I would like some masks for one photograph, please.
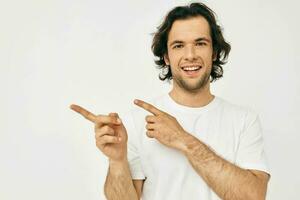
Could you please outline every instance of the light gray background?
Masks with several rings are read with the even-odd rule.
[[[61,200],[104,199],[103,188],[107,167],[107,160],[95,146],[93,128],[92,124],[67,108],[72,103],[78,103],[96,113],[125,112],[132,107],[134,98],[149,99],[169,90],[169,85],[157,80],[158,72],[154,66],[152,54],[150,48],[152,36],[150,35],[160,23],[168,10],[187,1],[155,0],[128,0],[124,1],[78,0],[29,0],[25,1],[17,0],[1,1],[0,8],[0,144],[0,200],[24,199],[29,200]],[[272,176],[269,186],[268,200],[299,199],[300,177],[298,173],[300,166],[299,157],[296,153],[300,151],[299,138],[299,106],[300,98],[299,65],[300,35],[299,22],[300,16],[298,9],[300,5],[297,0],[273,1],[220,0],[222,1],[205,1],[217,14],[219,22],[224,28],[225,38],[233,45],[228,64],[224,68],[226,77],[212,84],[212,89],[215,94],[237,104],[250,106],[259,113],[263,124],[265,140]]]

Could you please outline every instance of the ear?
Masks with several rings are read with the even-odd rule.
[[[213,57],[213,61],[216,61],[217,57],[217,54],[214,52],[212,56]]]
[[[170,65],[169,59],[167,54],[164,55],[164,60],[166,64],[166,65]]]

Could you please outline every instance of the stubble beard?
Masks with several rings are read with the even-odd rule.
[[[173,75],[173,81],[182,89],[187,92],[194,93],[195,93],[202,90],[207,84],[210,80],[210,71],[206,71],[199,80],[195,83],[189,83],[188,80],[184,80],[183,78],[179,76]]]

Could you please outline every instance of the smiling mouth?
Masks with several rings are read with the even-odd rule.
[[[184,72],[185,75],[191,78],[198,77],[199,73],[200,69],[201,71],[202,66],[200,65],[195,65],[191,66],[182,66],[181,68]]]
[[[191,72],[200,70],[202,67],[203,66],[198,65],[196,66],[184,66],[180,68],[186,72]]]

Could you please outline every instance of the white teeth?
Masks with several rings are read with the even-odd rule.
[[[198,70],[200,67],[198,66],[194,66],[196,67],[183,67],[183,70],[188,71]]]

